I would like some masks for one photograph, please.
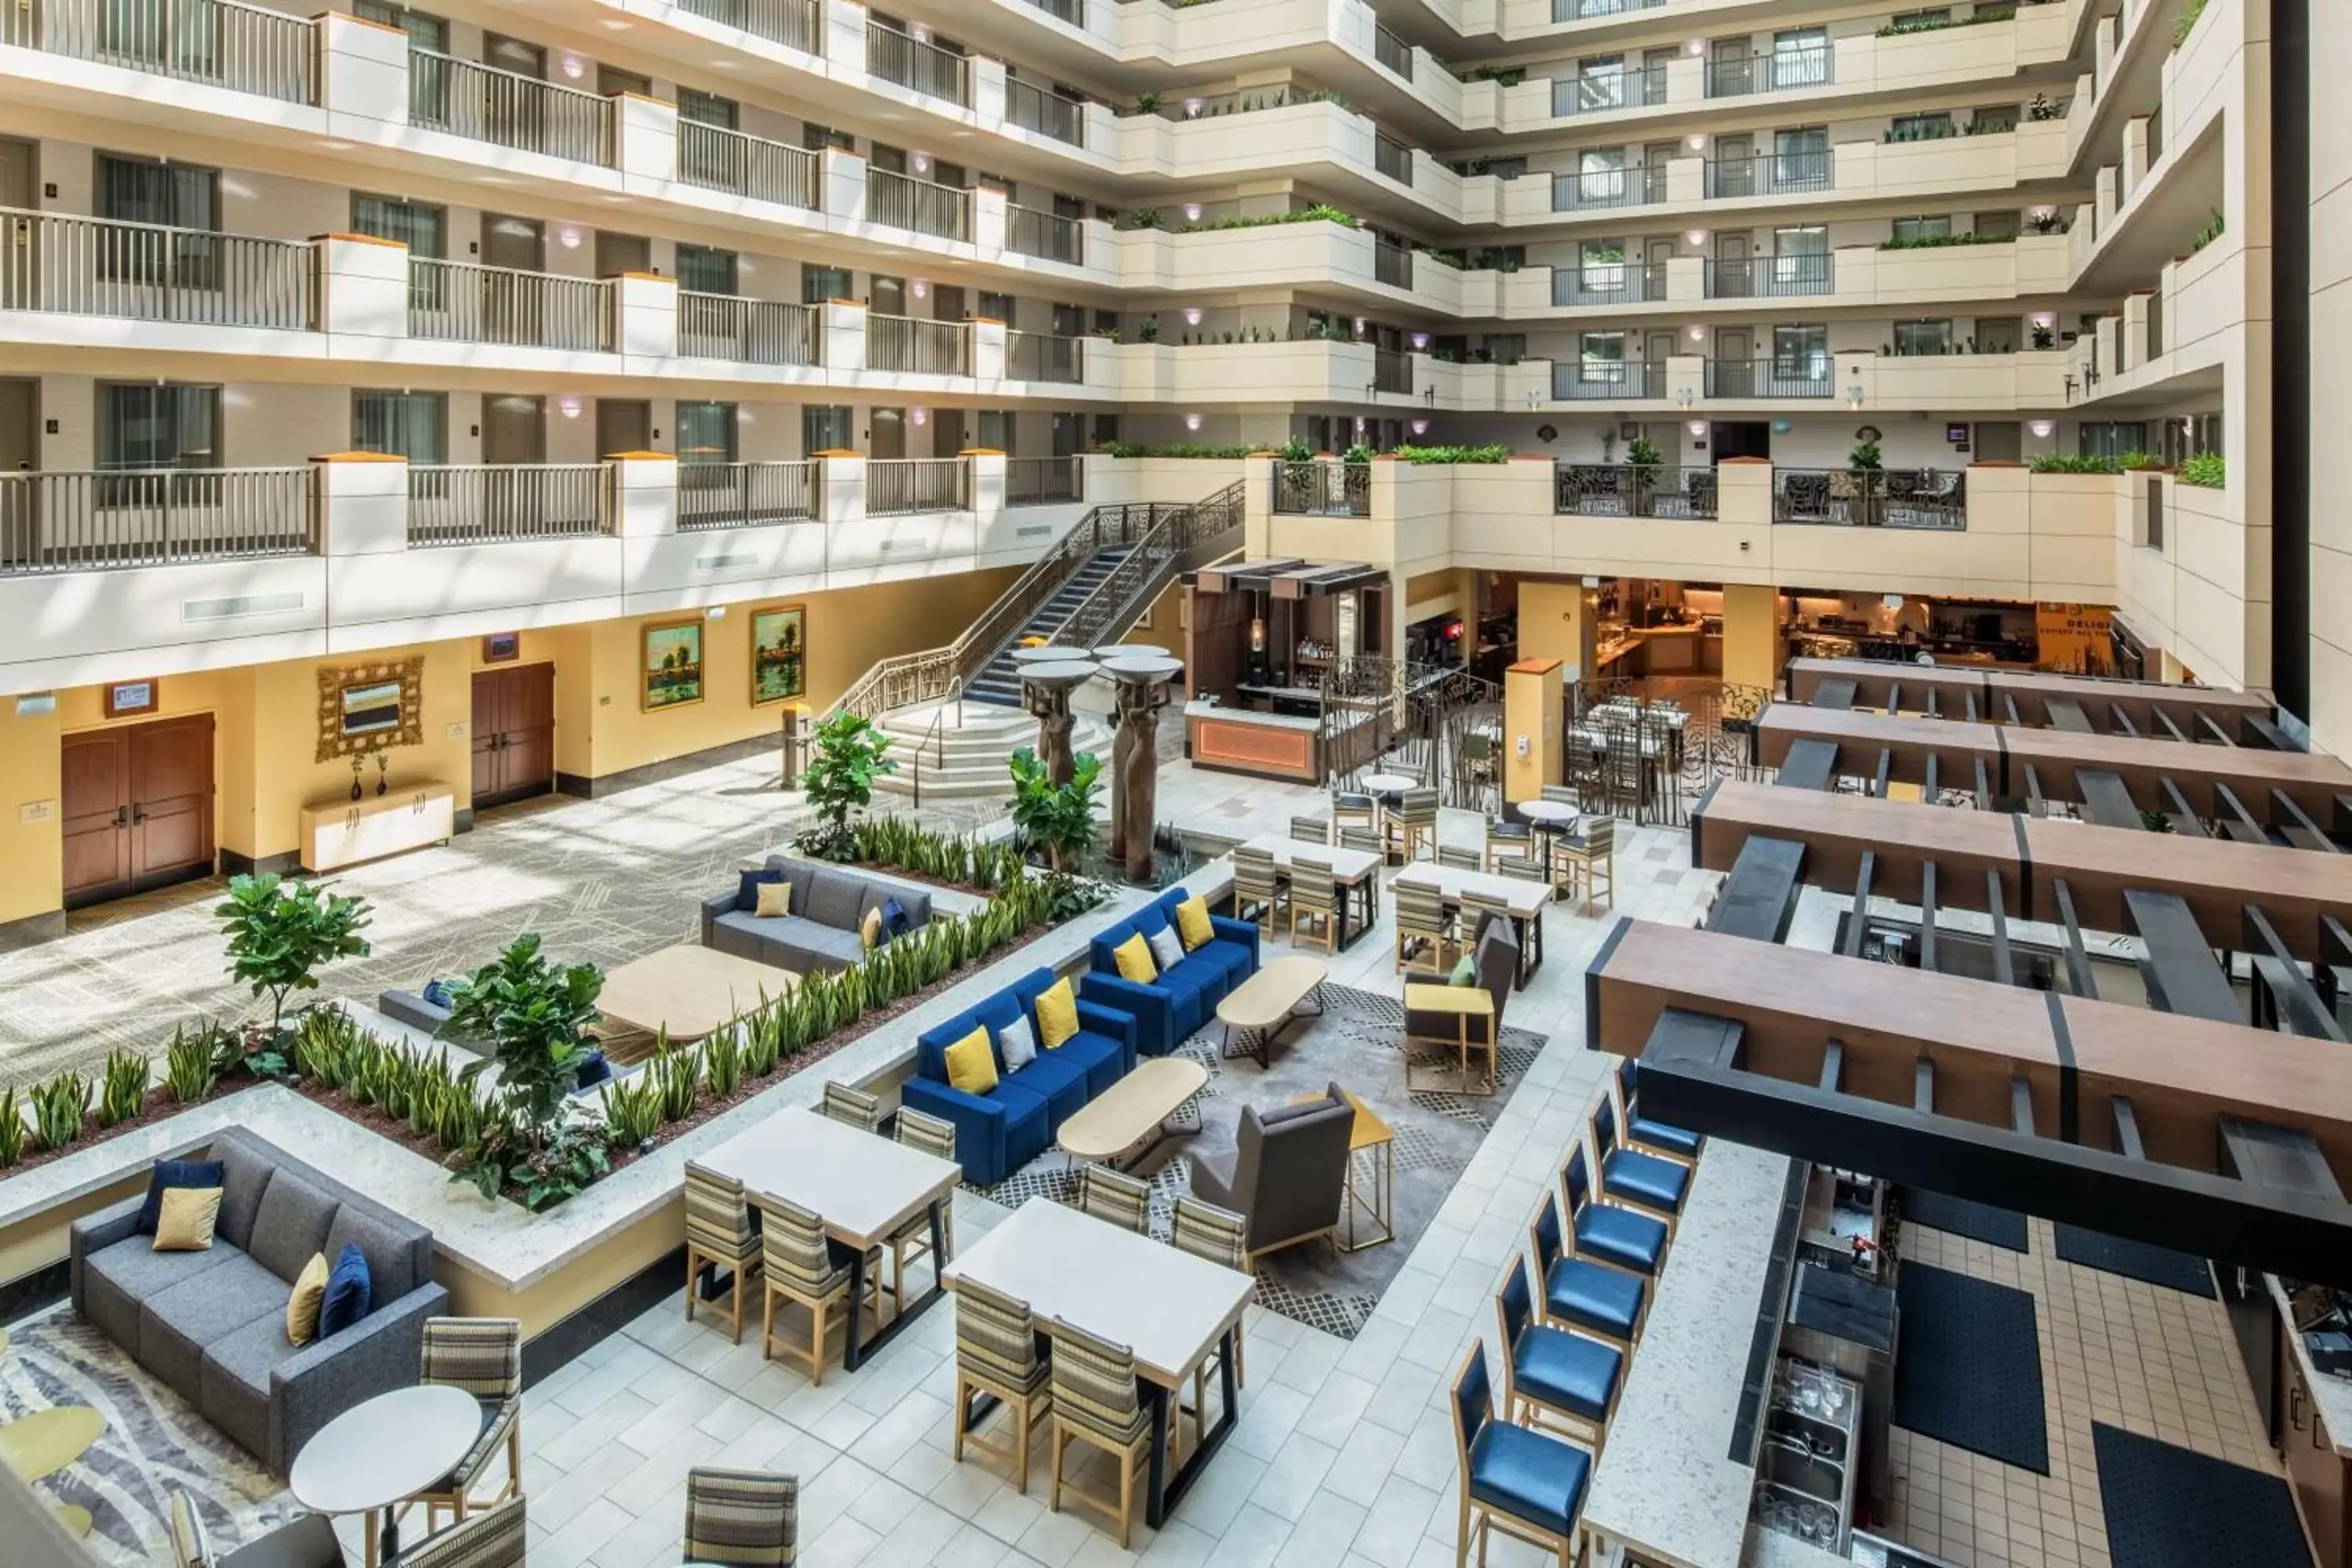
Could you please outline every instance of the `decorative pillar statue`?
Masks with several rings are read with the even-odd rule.
[[[1072,690],[1097,673],[1097,666],[1083,658],[1066,658],[1057,660],[1024,662],[1020,667],[1024,708],[1039,721],[1037,753],[1045,765],[1049,781],[1057,785],[1070,784],[1075,773],[1071,741],[1075,720],[1069,701]]]
[[[1160,711],[1169,701],[1169,682],[1182,671],[1181,661],[1157,652],[1105,659],[1100,667],[1115,679],[1118,728],[1115,745],[1114,854],[1123,860],[1129,880],[1142,885],[1152,881],[1158,723]]]

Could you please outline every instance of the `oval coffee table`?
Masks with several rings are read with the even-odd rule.
[[[391,1568],[399,1556],[395,1507],[442,1479],[461,1460],[482,1431],[482,1405],[473,1395],[453,1386],[424,1385],[394,1391],[365,1401],[331,1420],[307,1442],[296,1458],[289,1477],[289,1490],[304,1508],[323,1515],[366,1513],[372,1544],[375,1539],[378,1510],[382,1510],[381,1565]]]
[[[1321,988],[1328,974],[1323,962],[1297,953],[1271,959],[1220,1002],[1215,1016],[1226,1031],[1220,1057],[1234,1056],[1231,1044],[1236,1032],[1242,1037],[1242,1052],[1254,1055],[1262,1068],[1270,1067],[1270,1047],[1275,1038],[1294,1018],[1322,1016]],[[1315,1003],[1311,1014],[1299,1011],[1311,996]]]
[[[1198,1131],[1197,1113],[1188,1128],[1171,1123],[1207,1083],[1207,1069],[1198,1062],[1171,1056],[1149,1058],[1063,1123],[1056,1139],[1058,1147],[1073,1159],[1101,1163],[1119,1170],[1122,1157],[1132,1166],[1172,1131]]]

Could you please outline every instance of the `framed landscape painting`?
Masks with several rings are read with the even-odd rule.
[[[695,703],[703,700],[703,622],[697,620],[646,626],[643,630],[642,709],[650,711]]]
[[[797,605],[756,610],[751,616],[751,700],[754,707],[803,697],[806,689],[805,607]]]

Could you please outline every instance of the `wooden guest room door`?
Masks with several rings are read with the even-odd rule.
[[[479,810],[547,793],[554,786],[553,665],[543,663],[476,671],[473,679],[471,730],[473,806]]]
[[[63,741],[61,805],[66,903],[75,907],[213,873],[215,868],[213,720],[208,713],[66,736]]]

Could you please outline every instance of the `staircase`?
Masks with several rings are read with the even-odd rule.
[[[1131,546],[1119,545],[1097,550],[1032,615],[1003,647],[964,683],[964,696],[968,701],[1013,710],[1020,709],[1020,682],[1013,653],[1031,637],[1051,641],[1083,604],[1089,600],[1131,552]]]
[[[956,800],[1005,800],[1011,792],[1008,761],[1014,750],[1037,744],[1037,721],[1017,706],[969,700],[960,705],[952,701],[892,712],[877,722],[892,742],[888,754],[897,769],[877,780],[877,793],[927,805]],[[1108,763],[1113,735],[1108,726],[1094,716],[1079,713],[1071,736],[1074,753],[1093,752]]]

